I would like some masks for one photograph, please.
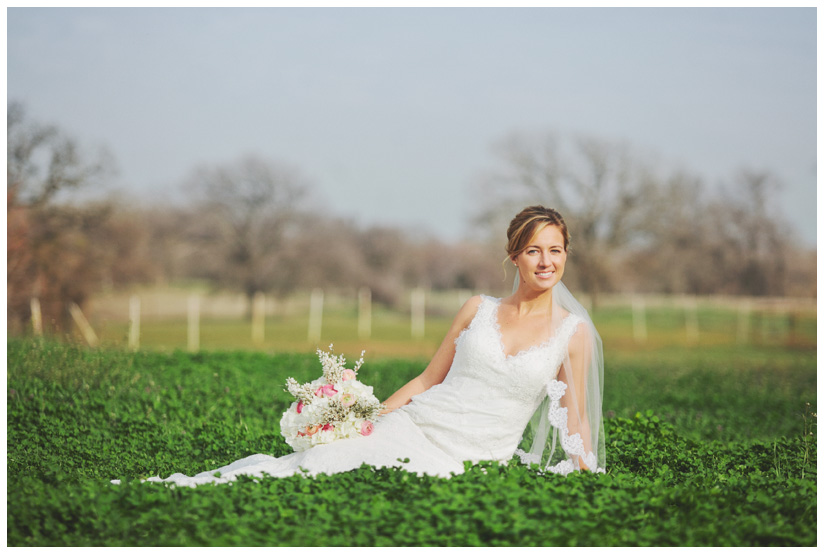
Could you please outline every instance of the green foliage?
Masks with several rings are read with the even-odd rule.
[[[477,464],[449,480],[417,476],[398,469],[363,468],[334,476],[240,479],[232,484],[184,488],[140,482],[140,478],[182,472],[191,475],[258,452],[281,456],[290,450],[278,433],[278,422],[291,397],[283,389],[287,375],[303,381],[316,377],[321,370],[315,355],[245,353],[173,354],[90,351],[62,344],[8,341],[8,440],[7,531],[9,546],[217,546],[238,545],[375,546],[758,545],[816,545],[816,450],[815,355],[773,356],[773,366],[757,353],[665,361],[666,357],[618,361],[606,370],[608,474],[546,475],[520,465]],[[422,369],[420,361],[366,361],[359,373],[382,399]]]
[[[638,412],[653,409],[659,417],[674,424],[682,435],[697,440],[720,440],[725,442],[798,436],[802,431],[806,402],[812,403],[816,413],[816,352],[787,350],[765,347],[738,349],[724,347],[697,349],[677,348],[626,355],[611,353],[605,369],[605,414],[632,417]]]

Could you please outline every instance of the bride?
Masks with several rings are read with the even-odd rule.
[[[477,295],[463,305],[433,358],[424,371],[388,398],[371,436],[341,440],[277,458],[260,453],[193,477],[177,473],[163,480],[157,476],[148,480],[194,486],[201,483],[230,481],[240,475],[275,476],[345,472],[366,464],[378,467],[398,467],[417,473],[446,477],[464,472],[464,461],[510,461],[515,455],[523,464],[537,463],[544,471],[565,474],[578,470],[604,472],[605,458],[602,412],[602,343],[586,311],[561,284],[570,242],[567,227],[558,211],[534,205],[517,214],[508,227],[507,257],[518,268],[513,294],[503,300]]]

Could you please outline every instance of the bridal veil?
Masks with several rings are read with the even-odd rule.
[[[537,464],[543,469],[554,473],[567,474],[573,471],[586,469],[595,472],[605,472],[605,447],[602,411],[603,389],[603,358],[602,341],[586,310],[560,281],[552,290],[551,327],[554,333],[568,313],[574,314],[582,319],[568,346],[567,352],[556,379],[550,382],[547,388],[547,395],[533,416],[524,434],[520,449],[516,451],[524,464]],[[514,289],[519,285],[517,273]]]

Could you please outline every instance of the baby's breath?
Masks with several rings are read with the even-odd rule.
[[[350,407],[350,410],[359,418],[374,419],[377,415],[385,406],[383,403],[372,402],[362,399],[358,399],[355,404]]]
[[[335,402],[331,402],[323,412],[323,420],[326,422],[335,423],[344,421],[347,417],[348,409],[339,403]]]
[[[286,382],[287,389],[286,390],[296,398],[305,404],[309,404],[312,400],[314,396],[314,392],[310,383],[300,384],[293,378],[289,377]]]
[[[346,362],[345,358],[342,354],[337,356],[333,354],[333,344],[330,344],[328,353],[319,349],[316,351],[322,365],[324,378],[330,383],[334,384],[341,381]]]

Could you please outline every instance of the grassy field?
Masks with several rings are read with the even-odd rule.
[[[199,348],[206,350],[258,350],[266,352],[311,352],[334,341],[337,350],[354,357],[364,348],[371,359],[398,358],[427,358],[432,355],[446,332],[463,296],[450,291],[428,297],[428,309],[424,337],[411,338],[411,321],[409,313],[373,304],[370,338],[358,337],[358,314],[355,300],[345,297],[328,295],[324,310],[321,341],[308,340],[308,297],[299,295],[279,303],[277,310],[270,310],[265,320],[263,343],[252,342],[252,323],[243,316],[243,301],[204,295],[199,326]],[[816,349],[816,320],[815,303],[782,309],[767,303],[754,306],[744,319],[735,301],[698,300],[692,315],[686,311],[680,298],[655,300],[644,310],[645,334],[643,339],[634,335],[634,313],[628,299],[608,300],[594,312],[593,319],[603,338],[606,353],[635,353],[671,349],[715,347],[776,347],[794,349]],[[170,351],[187,348],[186,292],[178,291],[156,298],[149,296],[144,300],[143,317],[140,324],[140,347],[153,350]],[[124,348],[128,345],[129,324],[127,315],[128,295],[97,301],[89,316],[103,346]],[[75,330],[74,340],[82,340]]]
[[[737,344],[733,314],[700,313],[699,345],[689,345],[679,327],[679,312],[648,317],[648,338],[642,346],[627,336],[628,312],[603,311],[595,317],[606,341],[605,398],[608,473],[604,475],[546,476],[519,465],[480,464],[449,480],[414,476],[400,470],[367,468],[331,477],[241,480],[232,485],[177,488],[138,482],[141,477],[182,472],[192,475],[255,453],[285,454],[290,451],[278,432],[278,420],[291,399],[282,386],[287,375],[302,381],[317,377],[321,367],[298,327],[267,322],[267,344],[260,350],[227,350],[246,346],[248,327],[244,322],[202,322],[202,342],[208,351],[186,354],[179,324],[156,332],[144,325],[144,344],[157,347],[132,354],[121,349],[91,350],[64,343],[11,338],[8,343],[7,416],[7,530],[9,546],[198,546],[545,545],[816,545],[816,364],[815,319],[783,327],[783,319],[754,326],[748,345]],[[351,319],[325,318],[323,346],[334,337],[337,349],[352,355],[369,349],[360,377],[383,398],[420,371],[443,333],[446,320],[429,321],[424,341],[410,342],[403,318],[364,345],[355,337]],[[123,344],[124,329],[102,335],[105,345]],[[296,352],[273,353],[282,342]],[[113,477],[124,480],[120,487],[108,483]]]

